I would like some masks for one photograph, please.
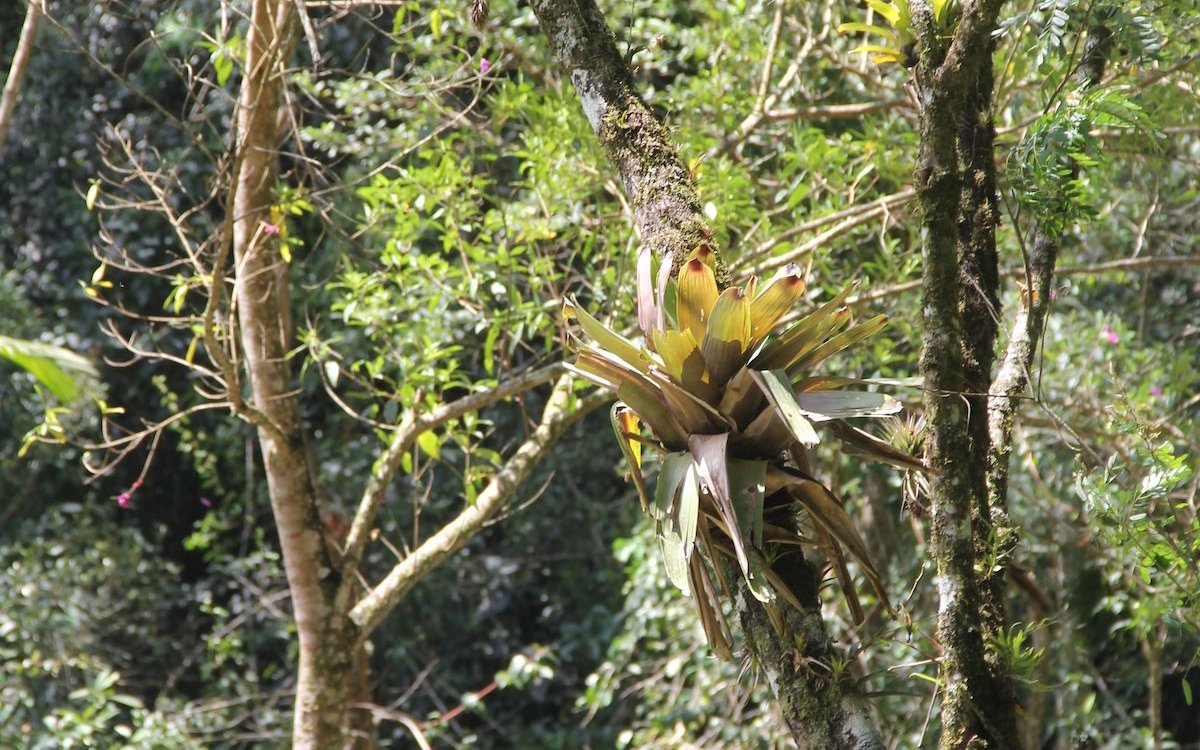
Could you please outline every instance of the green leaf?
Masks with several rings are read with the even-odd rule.
[[[417,439],[417,444],[426,455],[435,460],[440,460],[440,442],[435,432],[431,430],[420,434]]]
[[[803,415],[794,395],[787,374],[780,370],[765,371],[753,371],[754,378],[771,404],[775,407],[783,421],[797,441],[806,447],[816,446],[820,440],[811,423]]]
[[[687,455],[688,461],[679,494],[678,522],[683,544],[683,549],[685,560],[689,560],[694,548],[697,532],[699,516],[699,480],[694,464]]]
[[[335,360],[326,360],[323,364],[324,373],[331,387],[336,388],[339,380],[340,372],[340,364]]]
[[[655,493],[654,510],[654,516],[658,518],[671,512],[674,507],[674,500],[678,492],[680,484],[688,474],[692,464],[692,456],[686,452],[667,453],[662,459]]]
[[[761,548],[763,543],[763,506],[765,485],[764,481],[767,465],[767,461],[731,459],[727,463],[731,498],[739,519],[739,524],[744,528],[750,528],[750,544],[756,548]]]
[[[0,355],[31,374],[61,402],[66,403],[72,401],[78,397],[84,385],[98,380],[98,372],[89,361],[77,354],[62,347],[0,335]]]

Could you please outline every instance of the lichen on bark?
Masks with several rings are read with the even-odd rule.
[[[712,234],[701,211],[701,202],[688,171],[667,131],[638,94],[624,58],[618,52],[614,36],[594,0],[532,0],[531,5],[555,57],[575,87],[585,113],[601,145],[619,175],[629,201],[642,242],[662,258],[671,252],[676,269],[686,255],[703,243],[713,244]],[[732,283],[724,262],[718,258],[717,278],[722,287]]]

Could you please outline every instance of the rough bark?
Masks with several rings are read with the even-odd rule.
[[[797,551],[787,562],[777,561],[776,571],[788,581],[791,588],[805,608],[802,612],[790,607],[781,607],[785,630],[793,637],[789,640],[777,634],[761,604],[753,597],[739,571],[731,567],[728,580],[737,581],[736,614],[749,650],[767,678],[778,703],[785,722],[799,750],[883,750],[884,746],[875,725],[865,698],[852,689],[843,675],[841,680],[831,672],[830,659],[837,656],[821,614],[818,594],[819,571]]]
[[[2,153],[20,95],[23,80],[34,49],[38,30],[44,11],[43,4],[45,0],[30,0],[27,8],[18,43],[0,99],[0,153]]]
[[[991,450],[989,458],[988,485],[989,500],[994,507],[1004,507],[1006,502],[1012,440],[1021,396],[1028,390],[1034,358],[1053,299],[1053,284],[1062,237],[1047,229],[1046,217],[1035,217],[1035,227],[1026,264],[1026,283],[1023,304],[1015,317],[1001,364],[991,388],[993,395],[988,415]],[[1101,83],[1112,46],[1112,31],[1101,22],[1089,26],[1079,71],[1079,82],[1086,89]]]
[[[237,138],[238,157],[233,205],[233,248],[237,266],[235,289],[240,337],[261,452],[300,644],[293,733],[294,748],[312,750],[343,747],[346,706],[348,702],[355,638],[348,622],[332,616],[331,604],[336,586],[334,567],[322,538],[316,491],[304,447],[291,370],[287,274],[276,233],[266,232],[279,168],[278,149],[281,137],[278,125],[284,67],[294,43],[297,24],[295,5],[287,0],[255,0],[252,7],[243,81],[239,98]]]
[[[532,0],[531,5],[555,58],[571,79],[588,121],[623,182],[642,241],[661,257],[671,251],[676,270],[687,254],[704,242],[712,245],[711,232],[701,212],[700,202],[689,174],[667,132],[635,90],[626,61],[618,51],[615,38],[594,0]],[[718,261],[717,282],[728,285],[730,277],[722,261]]]
[[[618,51],[612,33],[594,0],[532,0],[531,4],[554,55],[573,83],[584,111],[607,156],[620,175],[643,242],[660,256],[672,252],[676,270],[686,254],[704,242],[715,249],[689,172],[664,128],[637,93],[625,61]],[[816,590],[817,569],[811,563],[797,556],[792,576],[810,581],[811,594],[805,612],[786,611],[787,628],[799,636],[802,644],[776,633],[759,604],[749,596],[738,596],[739,617],[749,648],[769,678],[785,720],[798,746],[805,749],[872,750],[882,747],[864,701],[844,693],[842,683],[831,678],[826,668],[833,647],[819,612]],[[732,280],[724,262],[718,259],[717,282],[726,287]]]
[[[921,115],[921,144],[916,179],[923,229],[923,347],[920,365],[925,387],[928,462],[935,473],[930,482],[932,527],[929,545],[937,566],[936,585],[939,595],[938,634],[942,648],[941,673],[943,691],[941,747],[945,750],[973,748],[1014,748],[1018,746],[1011,683],[989,652],[987,638],[1004,624],[1002,590],[992,571],[998,541],[986,490],[989,443],[987,419],[988,391],[998,317],[998,275],[995,246],[996,198],[993,148],[991,42],[1001,1],[982,0],[964,4],[960,21],[947,47],[939,36],[928,3],[914,3],[914,21],[920,36],[918,78],[924,99]]]

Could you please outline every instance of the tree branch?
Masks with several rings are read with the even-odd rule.
[[[13,57],[0,100],[0,153],[3,150],[19,97],[24,77],[34,49],[38,30],[44,11],[43,4],[46,0],[29,0],[17,47]]]
[[[350,611],[350,619],[360,628],[360,637],[366,637],[418,582],[464,545],[487,524],[489,520],[507,504],[521,483],[551,450],[557,440],[570,425],[608,400],[608,395],[595,393],[578,400],[572,409],[572,378],[563,374],[554,386],[538,427],[498,472],[477,499],[391,570],[385,578]]]
[[[345,612],[352,602],[354,583],[375,517],[385,497],[386,489],[399,469],[403,457],[421,434],[459,417],[551,381],[562,372],[562,364],[556,364],[528,372],[503,382],[487,392],[468,395],[421,415],[408,414],[400,424],[387,448],[378,458],[360,500],[345,543],[341,569],[342,579],[334,606],[337,612]]]

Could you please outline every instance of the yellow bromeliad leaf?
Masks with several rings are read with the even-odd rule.
[[[882,314],[855,326],[829,339],[814,349],[798,358],[786,367],[790,375],[797,376],[805,370],[811,368],[830,356],[877,333],[887,325],[888,317]]]
[[[903,27],[907,27],[909,22],[907,0],[899,0],[899,4],[903,6],[903,10],[892,2],[887,2],[884,0],[866,0],[867,4],[877,13],[894,25],[901,26],[901,22],[902,16],[904,21]]]
[[[719,392],[711,382],[699,345],[689,329],[655,331],[653,337],[656,352],[662,358],[667,374],[690,392],[712,404]]]
[[[857,287],[857,283],[849,286],[800,320],[767,344],[752,360],[751,366],[759,370],[775,369],[785,367],[800,356],[799,352],[809,350],[824,340],[818,334],[830,322],[849,295]]]
[[[806,285],[798,268],[792,263],[771,279],[763,289],[753,299],[751,310],[751,348],[761,341],[770,333],[781,318],[793,309],[806,290]]]
[[[863,53],[872,54],[872,61],[878,64],[889,63],[901,63],[907,60],[908,56],[899,48],[884,46],[867,44],[869,45],[861,45],[851,50],[849,54],[856,54]]]
[[[746,363],[749,353],[751,330],[751,301],[742,290],[736,287],[731,287],[722,292],[713,308],[701,348],[712,382],[719,387],[723,387],[733,375]]]
[[[885,38],[898,48],[901,44],[899,35],[894,31],[878,25],[855,22],[839,23],[838,30],[839,33],[858,33],[873,34]]]
[[[628,465],[628,475],[633,480],[640,500],[643,512],[647,512],[649,508],[649,501],[648,494],[641,468],[641,443],[636,439],[639,434],[638,426],[639,422],[638,417],[624,404],[618,403],[613,405],[610,416],[617,440]]]
[[[585,334],[602,349],[614,355],[631,366],[643,372],[649,372],[649,365],[638,346],[625,337],[612,331],[578,305],[574,296],[569,296],[564,299],[563,316],[567,319],[575,318]]]
[[[696,341],[703,341],[708,319],[717,300],[718,294],[715,277],[711,268],[699,259],[692,259],[681,267],[678,275],[676,320],[680,329],[687,329],[691,332]]]

